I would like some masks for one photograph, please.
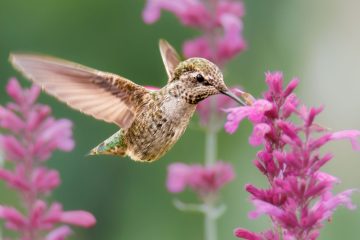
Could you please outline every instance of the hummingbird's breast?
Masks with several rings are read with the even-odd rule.
[[[143,107],[142,107],[133,123],[126,133],[125,138],[127,146],[127,153],[132,159],[140,161],[153,161],[158,159],[166,153],[178,140],[184,132],[195,110],[196,105],[187,103],[184,99],[174,96],[157,92],[150,95],[152,95]]]

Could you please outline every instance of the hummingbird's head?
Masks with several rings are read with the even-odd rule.
[[[184,99],[191,104],[196,104],[203,100],[212,95],[219,94],[224,94],[232,98],[240,104],[245,105],[242,101],[229,91],[223,80],[223,76],[221,71],[215,64],[208,60],[203,58],[191,58],[179,63],[174,72],[173,78],[171,80],[171,84],[175,87],[171,89],[173,89],[173,93]]]

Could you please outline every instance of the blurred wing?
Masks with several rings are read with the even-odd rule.
[[[174,48],[165,40],[161,39],[159,42],[159,46],[163,62],[169,79],[172,79],[175,69],[178,65],[180,62],[180,58],[178,54]]]
[[[9,59],[13,65],[28,78],[41,86],[45,91],[66,103],[71,107],[84,113],[92,116],[97,119],[116,124],[122,128],[128,128],[134,120],[137,107],[141,104],[141,96],[149,92],[144,88],[135,84],[129,80],[114,74],[106,73],[93,69],[70,62],[54,58],[27,54],[12,54]]]

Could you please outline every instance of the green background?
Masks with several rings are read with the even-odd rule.
[[[265,90],[264,71],[282,70],[288,82],[293,75],[302,78],[298,93],[307,105],[326,105],[326,110],[320,119],[320,123],[335,130],[354,128],[360,129],[359,65],[360,47],[359,15],[360,3],[352,0],[338,1],[332,0],[304,1],[280,0],[247,0],[245,4],[244,35],[248,43],[248,50],[234,59],[225,70],[227,85],[241,85],[256,96]],[[197,128],[197,118],[193,119],[191,126],[171,151],[159,161],[152,164],[139,164],[129,160],[106,156],[96,157],[84,157],[89,150],[117,130],[116,126],[97,121],[70,109],[49,96],[42,94],[39,101],[48,104],[53,108],[53,114],[58,118],[66,117],[74,122],[75,151],[68,153],[56,152],[47,165],[60,170],[62,183],[50,198],[61,202],[66,210],[83,209],[90,211],[97,217],[97,223],[94,228],[85,230],[76,228],[72,239],[93,239],[120,240],[148,239],[197,240],[203,238],[203,221],[201,215],[181,212],[175,209],[172,203],[174,196],[168,193],[165,187],[166,171],[168,164],[178,161],[189,163],[202,162],[204,157],[204,133]],[[87,1],[83,0],[0,0],[0,86],[2,90],[10,76],[17,76],[24,85],[30,85],[8,63],[8,56],[10,51],[28,51],[53,55],[103,70],[120,74],[140,84],[160,86],[164,85],[166,77],[157,46],[159,38],[165,38],[179,50],[184,40],[198,35],[198,31],[182,27],[172,14],[164,13],[159,22],[153,25],[145,25],[141,17],[144,1],[120,0]],[[222,191],[222,198],[229,208],[219,221],[219,239],[233,239],[233,229],[239,226],[258,231],[265,229],[270,225],[265,217],[252,222],[246,215],[252,208],[243,186],[250,182],[262,186],[266,185],[265,179],[252,164],[257,149],[250,148],[247,139],[251,130],[249,122],[244,122],[234,136],[220,132],[218,158],[234,164],[238,178]],[[326,167],[326,171],[342,179],[342,184],[336,187],[336,192],[349,188],[360,188],[360,153],[354,153],[348,143],[335,143],[326,148],[335,154],[334,160]],[[320,239],[359,239],[360,212],[340,208],[322,232]],[[15,195],[1,183],[0,202],[6,204],[18,204]],[[188,192],[177,197],[185,201],[196,201],[193,195]],[[8,99],[1,89],[0,100],[3,105]],[[359,193],[353,196],[355,204],[360,205]]]

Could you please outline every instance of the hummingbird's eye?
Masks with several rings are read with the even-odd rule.
[[[196,80],[200,83],[201,83],[205,81],[204,77],[200,74],[199,74],[196,76]]]

